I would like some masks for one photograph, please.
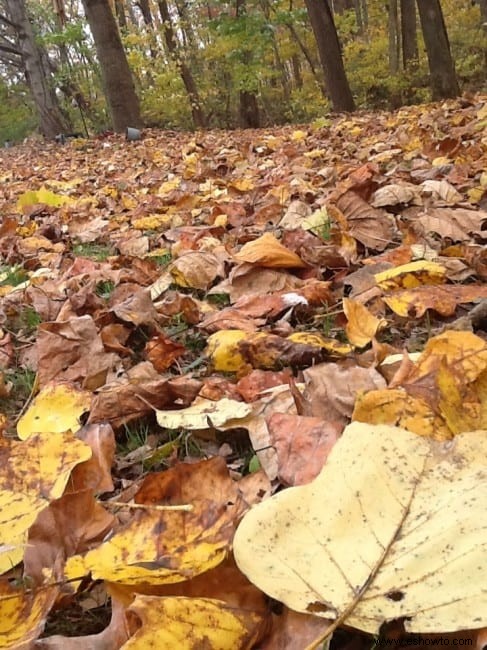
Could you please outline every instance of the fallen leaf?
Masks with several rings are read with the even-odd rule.
[[[301,485],[310,482],[319,474],[330,452],[342,431],[344,427],[338,423],[325,421],[318,418],[278,413],[274,413],[268,418],[267,423],[271,443],[277,452],[278,467],[280,481],[285,485]]]
[[[346,428],[319,476],[310,484],[286,490],[255,506],[242,520],[234,539],[234,552],[239,569],[269,595],[296,610],[335,619],[343,614],[345,623],[376,635],[384,622],[402,618],[407,630],[414,632],[447,632],[485,625],[487,621],[487,600],[483,586],[487,578],[483,538],[486,521],[487,482],[483,480],[487,442],[484,432],[468,432],[457,437],[453,446],[449,443],[438,445],[400,428],[354,423]],[[462,540],[461,551],[458,546],[459,529]],[[357,554],[357,539],[360,539],[360,550]]]
[[[91,401],[91,393],[81,390],[71,383],[50,383],[45,386],[34,399],[28,410],[19,420],[17,426],[17,432],[20,439],[25,440],[35,433],[62,433],[69,430],[76,432],[80,427],[80,418],[82,414],[89,410]]]
[[[285,247],[270,233],[265,233],[264,235],[244,245],[234,256],[237,261],[250,263],[269,268],[302,268],[306,266],[300,257]]]
[[[185,650],[189,650],[206,645],[217,650],[234,650],[238,648],[244,650],[252,648],[259,635],[259,629],[263,618],[256,613],[230,606],[223,601],[206,599],[175,598],[137,595],[129,610],[135,613],[142,621],[142,628],[124,644],[124,648],[134,650],[143,650],[151,646],[166,650],[171,650],[175,647]]]
[[[345,330],[349,341],[355,346],[360,348],[369,344],[376,335],[378,331],[382,329],[387,325],[387,321],[383,318],[379,319],[370,312],[365,305],[355,300],[348,298],[343,298],[343,309],[348,321]]]
[[[248,415],[252,411],[251,407],[243,402],[240,402],[226,398],[223,398],[217,401],[212,401],[205,399],[197,398],[190,406],[184,409],[166,411],[156,410],[156,416],[159,426],[169,429],[175,429],[182,428],[192,430],[200,430],[214,427],[218,427],[233,421],[237,422]]]

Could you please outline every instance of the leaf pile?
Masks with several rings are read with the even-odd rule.
[[[185,133],[146,131],[142,140],[130,143],[117,136],[75,140],[64,145],[30,143],[0,152],[2,189],[0,239],[0,648],[29,648],[311,648],[341,623],[376,634],[384,621],[402,620],[405,629],[428,634],[487,628],[485,521],[487,398],[487,137],[487,101],[477,97],[384,113],[343,116],[311,125],[254,131]],[[111,623],[84,636],[42,635],[46,619],[75,607],[88,615],[111,604]],[[277,615],[265,593],[286,604]]]

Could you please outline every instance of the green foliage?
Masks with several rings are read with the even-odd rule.
[[[96,285],[95,292],[98,296],[105,300],[109,299],[115,287],[115,283],[110,280],[104,280],[106,281],[101,281]]]
[[[99,262],[104,261],[113,254],[113,250],[108,246],[104,244],[93,242],[89,243],[79,244],[73,247],[73,254],[78,257],[86,257],[94,260]]]
[[[140,12],[129,16],[122,38],[141,102],[143,117],[147,125],[181,129],[193,128],[191,106],[179,64],[183,61],[191,72],[209,126],[226,128],[239,126],[241,91],[256,94],[263,125],[290,122],[308,122],[327,114],[329,106],[322,90],[323,78],[315,41],[303,0],[291,6],[283,0],[269,2],[246,0],[241,7],[241,15],[235,16],[235,6],[220,0],[203,3],[198,0],[190,4],[191,15],[186,16],[169,0],[170,15],[176,42],[176,57],[167,51],[164,28],[157,20],[158,3],[152,3],[154,28],[144,26]],[[419,62],[414,70],[391,75],[389,68],[388,18],[384,3],[379,0],[367,0],[368,20],[365,33],[360,34],[354,9],[335,16],[348,78],[358,106],[368,108],[388,108],[429,99],[429,68],[418,24]],[[95,49],[79,0],[66,4],[67,20],[60,26],[50,0],[28,0],[36,37],[55,65],[51,80],[59,92],[63,110],[77,131],[85,131],[79,107],[71,103],[73,87],[84,97],[83,116],[92,132],[102,131],[110,126]],[[479,6],[466,1],[441,0],[460,83],[470,90],[485,89],[487,65],[487,35],[481,25]],[[26,88],[19,80],[18,74],[4,67],[0,80],[0,140],[20,140],[34,127],[35,119]]]
[[[6,142],[15,143],[22,140],[33,131],[36,125],[36,117],[27,89],[24,84],[16,83],[9,85],[0,79],[0,147]]]
[[[19,285],[28,280],[28,273],[20,266],[7,266],[3,267],[0,267],[0,286],[15,286]]]

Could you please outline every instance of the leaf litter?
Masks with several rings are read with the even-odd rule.
[[[424,635],[458,633],[481,645],[487,626],[486,566],[487,309],[485,240],[487,236],[485,97],[385,112],[335,117],[326,124],[251,131],[182,133],[147,130],[142,140],[130,143],[115,135],[64,144],[23,145],[1,151],[0,302],[0,648],[174,648],[311,648],[335,628],[387,635],[383,623],[406,645],[408,629]],[[82,620],[98,608],[111,612],[111,621],[67,635],[52,633],[54,622],[81,610]],[[445,134],[457,141],[449,157],[439,156]],[[277,611],[267,595],[283,603]]]

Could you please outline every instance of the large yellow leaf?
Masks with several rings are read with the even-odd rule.
[[[80,428],[80,416],[89,409],[91,401],[91,393],[87,391],[82,391],[73,384],[68,383],[52,384],[47,385],[40,391],[27,411],[20,419],[17,425],[17,432],[20,439],[24,440],[34,433],[60,433],[70,430],[74,432]]]
[[[0,583],[0,648],[17,650],[30,648],[32,643],[42,632],[47,615],[53,604],[57,593],[57,587],[45,586],[34,593],[25,591],[25,587],[15,587],[5,581]]]
[[[52,207],[58,207],[74,202],[72,198],[52,192],[43,187],[36,191],[28,191],[19,196],[18,201],[18,207],[21,209],[37,203],[43,203]]]
[[[94,577],[127,584],[167,584],[185,581],[218,565],[227,555],[237,519],[241,514],[244,506],[236,483],[230,478],[225,461],[221,458],[216,457],[210,460],[191,464],[182,463],[167,471],[148,475],[136,495],[138,509],[132,520],[103,544],[85,554],[71,557],[66,564],[66,575],[72,578],[80,577],[91,571]],[[192,506],[192,511],[158,510],[159,506],[187,505]]]
[[[446,632],[487,626],[487,556],[485,534],[487,523],[487,483],[486,479],[487,431],[478,431],[460,434],[453,443],[435,443],[400,428],[352,423],[336,443],[320,475],[311,484],[286,490],[259,504],[244,517],[234,539],[234,553],[239,568],[263,591],[294,609],[336,619],[345,613],[346,624],[377,634],[385,621],[404,617],[406,630],[416,632]]]
[[[4,442],[0,449],[0,464],[3,468],[0,478],[0,539],[2,543],[0,550],[0,572],[4,572],[19,560],[24,546],[26,532],[34,522],[39,512],[49,505],[51,501],[61,496],[74,466],[90,458],[92,453],[90,447],[67,433],[54,436],[45,433],[35,435],[24,442]]]
[[[122,646],[124,650],[147,650],[147,648],[156,648],[160,650],[193,650],[207,648],[214,650],[246,650],[252,648],[262,620],[260,615],[215,599],[204,598],[164,597],[137,595],[129,610],[135,612],[142,621],[142,628]]]

